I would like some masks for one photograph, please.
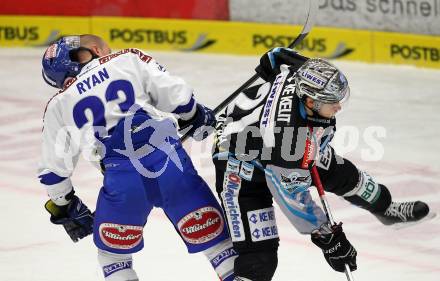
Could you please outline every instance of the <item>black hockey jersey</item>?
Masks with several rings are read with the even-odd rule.
[[[254,86],[244,91],[231,103],[219,117],[216,128],[214,154],[218,155],[228,153],[234,155],[239,160],[259,163],[264,167],[269,164],[285,168],[293,168],[308,169],[310,162],[317,158],[319,151],[323,151],[334,135],[336,122],[335,118],[327,119],[317,115],[311,116],[307,115],[303,104],[295,93],[295,82],[294,78],[295,68],[282,65],[280,74],[275,77],[274,81]]]

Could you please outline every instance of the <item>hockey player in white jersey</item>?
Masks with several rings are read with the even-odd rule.
[[[326,60],[306,58],[287,48],[275,48],[262,57],[257,72],[266,82],[243,91],[218,118],[213,160],[216,168],[216,187],[225,211],[234,247],[239,256],[235,261],[235,274],[245,280],[260,281],[270,281],[277,267],[278,234],[273,207],[274,198],[283,212],[300,233],[311,234],[312,242],[322,249],[325,259],[334,270],[343,272],[347,263],[352,270],[356,269],[356,251],[347,239],[340,225],[327,225],[327,219],[322,210],[312,199],[308,190],[312,183],[311,168],[316,165],[325,189],[370,212],[386,225],[419,221],[429,213],[428,205],[420,201],[402,202],[393,202],[389,190],[364,171],[360,170],[348,160],[337,156],[330,144],[336,129],[336,120],[335,116],[349,96],[350,90],[344,74]]]
[[[44,119],[42,157],[39,169],[39,177],[50,198],[45,205],[51,215],[50,221],[63,226],[74,242],[91,234],[98,249],[98,258],[106,281],[133,281],[139,279],[133,267],[132,254],[144,248],[143,229],[152,207],[162,208],[191,253],[204,252],[222,281],[234,280],[233,267],[235,255],[221,209],[210,189],[194,168],[179,139],[176,129],[187,130],[194,139],[201,140],[208,136],[215,119],[211,110],[196,102],[191,87],[180,78],[173,76],[150,56],[137,49],[126,49],[112,54],[106,42],[94,35],[66,36],[49,46],[43,55],[43,78],[48,84],[61,89],[47,104]],[[70,178],[80,153],[85,153],[90,157],[96,157],[95,151],[102,164],[104,180],[98,197],[95,214],[91,212],[76,195]]]

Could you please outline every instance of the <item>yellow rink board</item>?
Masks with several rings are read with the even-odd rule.
[[[301,26],[231,22],[194,21],[147,19],[128,19],[101,17],[94,17],[92,21],[93,32],[102,36],[116,48],[124,48],[128,46],[147,49],[195,51],[201,52],[252,55],[262,54],[269,49],[280,46],[287,46],[301,30]],[[352,36],[353,31],[340,29],[315,28],[311,34],[298,46],[298,50],[309,56],[331,57],[338,50],[342,52],[347,48],[354,48],[354,52],[346,55],[346,59],[370,61],[370,52],[369,48],[371,44],[363,44],[371,39],[371,33],[359,30],[356,37]]]
[[[375,53],[374,56],[376,62],[397,64],[409,64],[424,67],[440,68],[440,36],[426,36],[410,34],[389,33],[381,32],[374,32],[374,48]]]
[[[271,48],[288,45],[300,31],[302,27],[289,25],[193,20],[180,20],[141,18],[99,17],[47,17],[21,16],[0,16],[0,47],[18,47],[46,45],[62,35],[92,33],[100,36],[107,40],[113,49],[132,47],[149,50],[187,51],[209,53],[219,53],[249,55],[259,55]],[[297,48],[303,55],[337,59],[370,62],[401,64],[408,64],[426,67],[440,68],[440,37],[409,34],[405,34],[335,28],[314,27],[311,33]]]
[[[90,18],[82,17],[56,17],[34,16],[0,16],[0,47],[19,47],[42,46],[46,45],[63,35],[89,33],[91,28],[90,23]]]

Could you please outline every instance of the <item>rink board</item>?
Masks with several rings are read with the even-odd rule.
[[[143,49],[248,55],[258,55],[273,47],[286,46],[292,41],[301,30],[301,26],[293,26],[289,25],[195,20],[179,20],[140,18],[102,17],[51,17],[19,16],[0,16],[0,47],[25,47],[46,45],[62,35],[92,33],[100,36],[107,40],[112,48],[119,49],[130,47],[134,47]],[[321,27],[315,27],[310,35],[296,48],[307,56],[314,56],[335,59],[376,63],[407,64],[425,67],[440,68],[440,37],[421,35]]]

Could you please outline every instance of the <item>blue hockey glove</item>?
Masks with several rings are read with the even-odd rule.
[[[345,272],[345,264],[349,265],[351,271],[357,270],[356,258],[357,254],[356,250],[347,239],[342,229],[342,223],[331,226],[324,224],[322,225],[319,230],[312,232],[311,237],[312,242],[320,248],[322,249],[325,258],[329,265],[336,271],[341,272]]]
[[[196,104],[197,108],[195,115],[191,120],[187,121],[179,121],[180,131],[184,133],[188,133],[191,137],[198,141],[200,141],[206,138],[213,132],[215,128],[216,120],[214,113],[211,109],[200,104]]]
[[[61,224],[69,235],[73,242],[76,242],[85,237],[93,233],[93,215],[86,205],[76,196],[74,194],[69,204],[64,206],[59,206],[52,202],[54,201],[49,200],[45,203],[45,207],[47,211],[51,214],[50,221],[53,223],[58,225]]]
[[[307,62],[308,58],[300,55],[295,51],[291,49],[283,47],[278,47],[273,49],[272,49],[263,55],[260,59],[260,65],[255,69],[259,76],[266,81],[270,81],[274,80],[276,76],[280,73],[280,65],[284,64],[297,67],[297,70],[306,60]]]

